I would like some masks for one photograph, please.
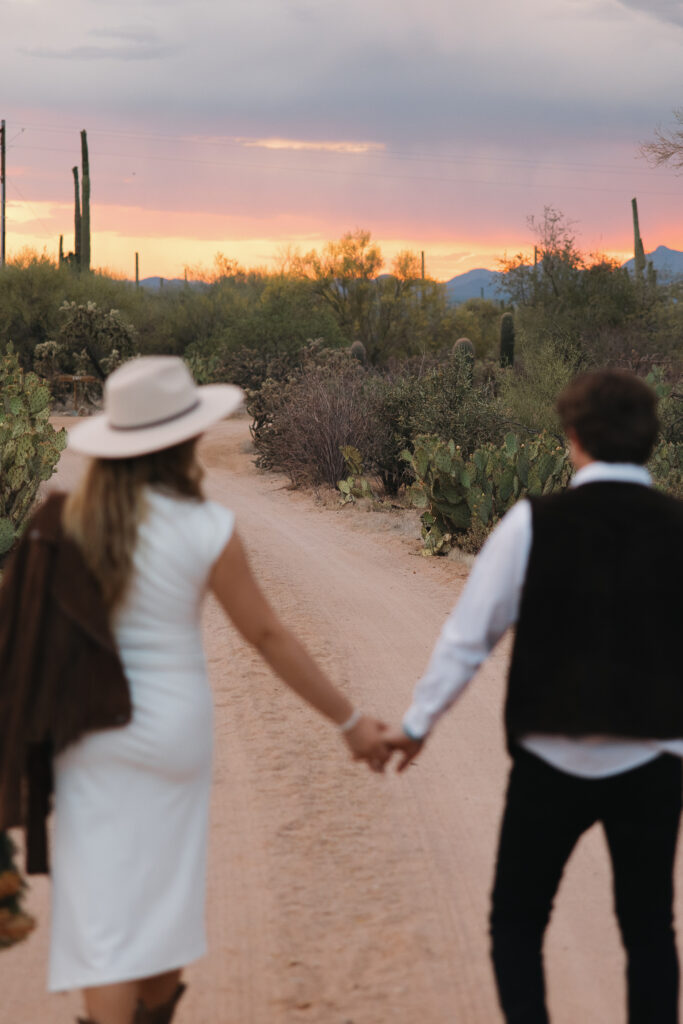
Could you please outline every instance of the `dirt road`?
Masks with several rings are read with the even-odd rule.
[[[379,777],[350,762],[335,733],[279,684],[209,602],[204,624],[216,704],[215,784],[211,835],[208,957],[189,969],[189,989],[177,1016],[178,1024],[495,1024],[500,1020],[488,962],[487,905],[507,769],[500,708],[508,647],[505,640],[430,741],[418,764],[403,775]],[[312,495],[288,491],[284,478],[256,473],[246,452],[247,422],[242,418],[219,425],[202,443],[209,495],[234,509],[261,583],[281,613],[356,703],[389,719],[399,720],[441,625],[464,583],[466,567],[454,561],[419,557],[413,514],[390,515],[327,507]],[[594,830],[583,839],[565,875],[546,947],[553,1024],[619,1024],[625,1019],[622,953],[612,913],[606,852],[601,832]],[[72,1020],[80,1007],[77,996],[44,996],[49,884],[39,879],[32,884],[30,905],[40,918],[40,931],[21,947],[1,954],[0,1024],[56,1024]],[[57,480],[68,487],[80,470],[78,458],[65,454]]]

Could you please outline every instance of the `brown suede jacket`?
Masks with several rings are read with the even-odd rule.
[[[52,757],[88,731],[126,725],[132,714],[129,690],[96,580],[88,569],[76,544],[66,538],[60,525],[65,494],[52,494],[30,520],[20,543],[7,565],[0,588],[0,828],[23,825],[26,830],[26,861],[28,873],[45,873],[48,869],[46,822],[50,809],[52,789]]]

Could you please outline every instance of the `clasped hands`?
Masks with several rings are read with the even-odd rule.
[[[365,760],[372,771],[382,772],[394,753],[399,752],[397,771],[404,771],[417,755],[424,745],[424,740],[411,739],[400,727],[390,727],[380,720],[364,715],[350,731],[343,736],[355,760]]]

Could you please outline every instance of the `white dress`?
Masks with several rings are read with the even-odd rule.
[[[53,889],[49,989],[55,991],[113,983],[163,973],[188,963],[205,953],[204,913],[208,816],[212,747],[212,704],[200,631],[200,609],[210,570],[232,534],[234,515],[216,503],[179,498],[149,489],[147,515],[139,530],[131,585],[112,625],[132,695],[133,719],[127,727],[90,733],[55,758],[55,823],[52,846]]]

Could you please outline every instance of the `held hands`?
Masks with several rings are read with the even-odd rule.
[[[372,717],[363,715],[352,728],[344,732],[344,739],[351,750],[355,760],[364,760],[374,772],[383,772],[394,751],[400,752],[400,756],[397,766],[397,771],[402,772],[411,764],[424,745],[424,740],[417,740],[407,736],[400,726],[389,729],[385,723]]]
[[[400,726],[389,729],[384,735],[384,741],[392,753],[395,751],[400,752],[400,756],[397,766],[397,771],[402,772],[413,763],[414,759],[421,751],[425,743],[425,739],[414,739],[408,736]]]
[[[361,715],[353,727],[343,731],[343,737],[350,749],[355,760],[363,760],[367,762],[370,769],[376,772],[383,772],[386,763],[391,755],[391,749],[384,740],[388,729],[384,722],[366,715]]]

